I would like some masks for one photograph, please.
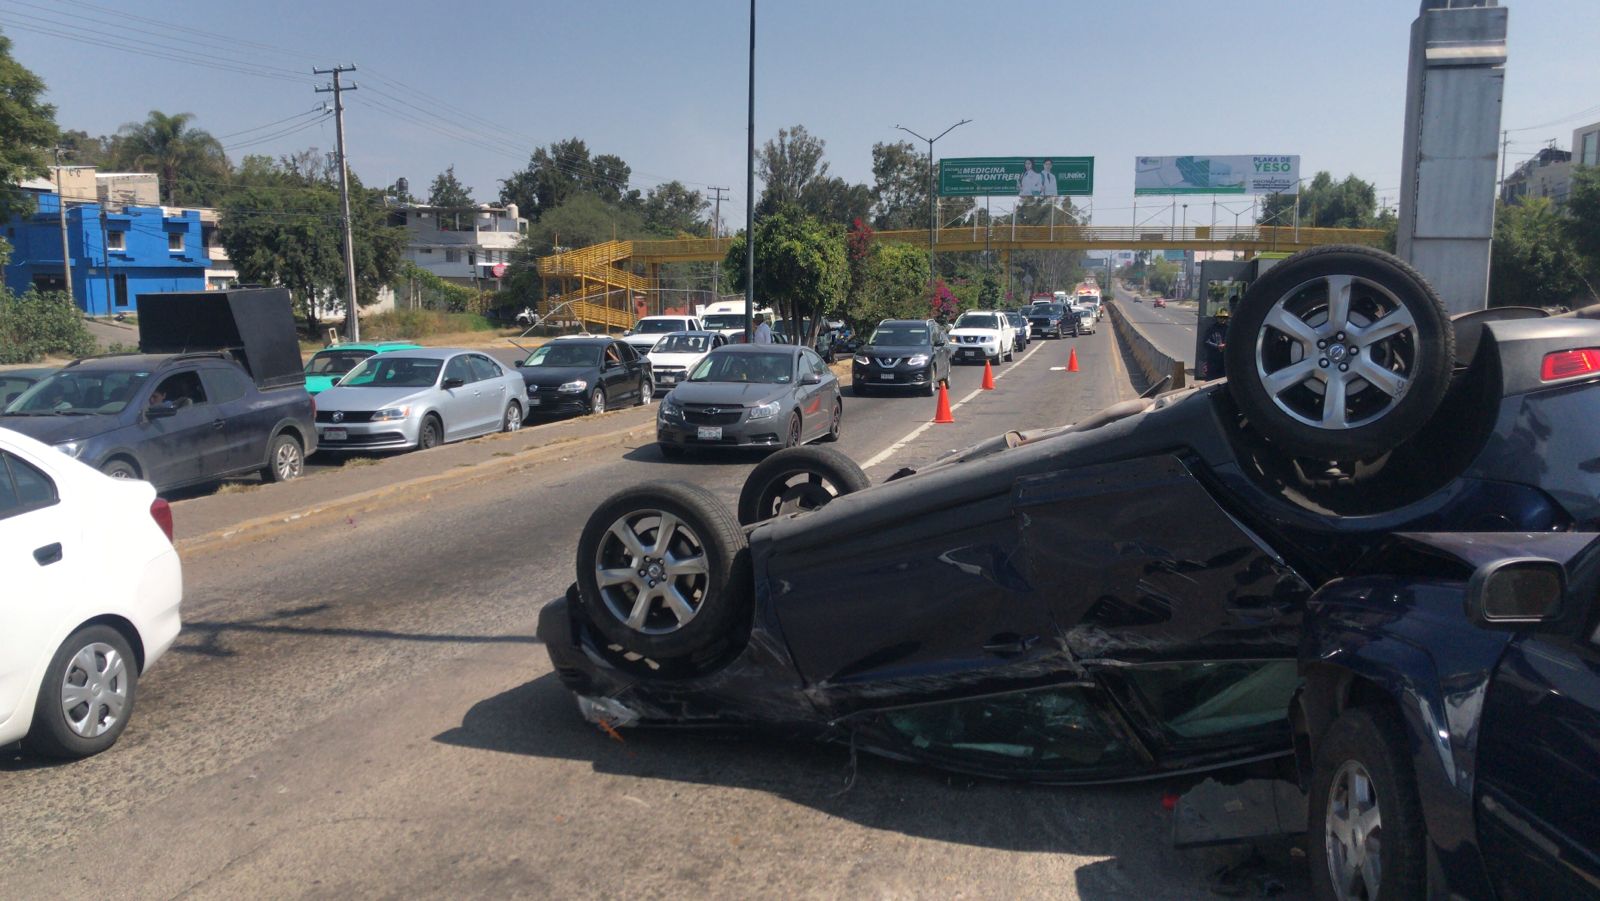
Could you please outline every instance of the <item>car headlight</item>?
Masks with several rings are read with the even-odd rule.
[[[929,356],[926,354],[918,354],[910,357],[906,360],[906,365],[913,367],[920,367],[926,365],[929,361]]]
[[[781,408],[781,403],[778,401],[771,402],[751,407],[748,419],[752,421],[757,420],[774,417],[778,414]]]
[[[680,405],[673,400],[670,395],[660,404],[659,411],[659,418],[663,420],[674,421],[681,420],[682,416],[682,409]]]
[[[855,364],[866,366],[870,364],[870,358],[864,354],[855,354],[852,359]]]
[[[410,410],[408,406],[406,407],[400,407],[383,409],[375,412],[371,417],[370,421],[375,422],[395,421],[405,419],[409,414]]]
[[[588,388],[588,380],[578,379],[561,384],[558,389],[559,393],[569,394],[582,393]]]
[[[84,447],[84,442],[80,441],[68,441],[55,444],[54,448],[72,458],[77,458],[81,453]]]

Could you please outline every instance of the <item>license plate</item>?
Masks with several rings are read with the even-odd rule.
[[[701,426],[697,428],[697,439],[704,441],[721,441],[723,429],[719,426]]]
[[[893,373],[880,373],[879,376],[880,380],[890,381],[894,380],[895,376]]]
[[[530,406],[537,406],[541,405],[542,401],[540,397],[535,395],[530,395],[528,398],[528,402]]]
[[[327,429],[323,431],[323,440],[332,441],[346,441],[348,436],[346,429]]]
[[[674,383],[677,379],[677,375],[667,374],[663,374],[659,376],[659,381],[664,384]]]

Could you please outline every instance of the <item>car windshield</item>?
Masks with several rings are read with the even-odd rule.
[[[961,315],[955,322],[955,328],[995,329],[1000,327],[994,314],[984,313],[967,313]]]
[[[90,370],[74,369],[58,372],[39,382],[21,394],[4,409],[5,415],[81,415],[118,413],[133,401],[143,383],[149,379],[151,373],[146,370]]]
[[[722,313],[720,314],[711,314],[703,317],[702,322],[705,328],[718,331],[744,328],[744,317],[742,313]]]
[[[1031,312],[1034,315],[1060,316],[1065,311],[1063,305],[1055,303],[1037,305]]]
[[[350,372],[337,384],[341,387],[411,388],[432,386],[437,380],[443,361],[438,359],[405,357],[386,354],[370,357]]]
[[[645,319],[636,324],[634,331],[641,334],[661,334],[683,330],[687,324],[685,321],[676,319],[660,320]]]
[[[705,335],[670,335],[660,340],[652,349],[651,353],[700,353],[709,349],[710,337]]]
[[[598,366],[600,362],[601,348],[593,344],[574,344],[554,342],[535,349],[522,364],[525,367],[573,367]]]
[[[690,382],[745,382],[777,384],[787,384],[793,380],[793,358],[790,354],[767,353],[742,353],[713,353],[697,365],[690,377]]]
[[[923,325],[890,325],[879,327],[873,334],[869,343],[874,345],[891,346],[928,346],[931,342],[931,333],[929,328]]]
[[[308,363],[305,370],[307,375],[342,375],[347,373],[376,352],[370,350],[350,349],[323,350],[314,355]]]

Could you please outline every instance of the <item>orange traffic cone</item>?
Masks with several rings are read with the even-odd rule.
[[[1067,372],[1079,372],[1079,365],[1075,347],[1070,349],[1068,365],[1066,369]]]
[[[981,386],[982,390],[994,390],[996,387],[991,364],[986,359],[984,373]]]
[[[933,422],[937,424],[949,424],[955,422],[952,412],[946,383],[940,382],[936,411]]]

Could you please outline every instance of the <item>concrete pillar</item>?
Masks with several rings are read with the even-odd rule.
[[[1418,18],[1413,23],[1408,71],[1397,251],[1433,284],[1452,314],[1486,308],[1506,49],[1507,11],[1494,0],[1423,0]]]

